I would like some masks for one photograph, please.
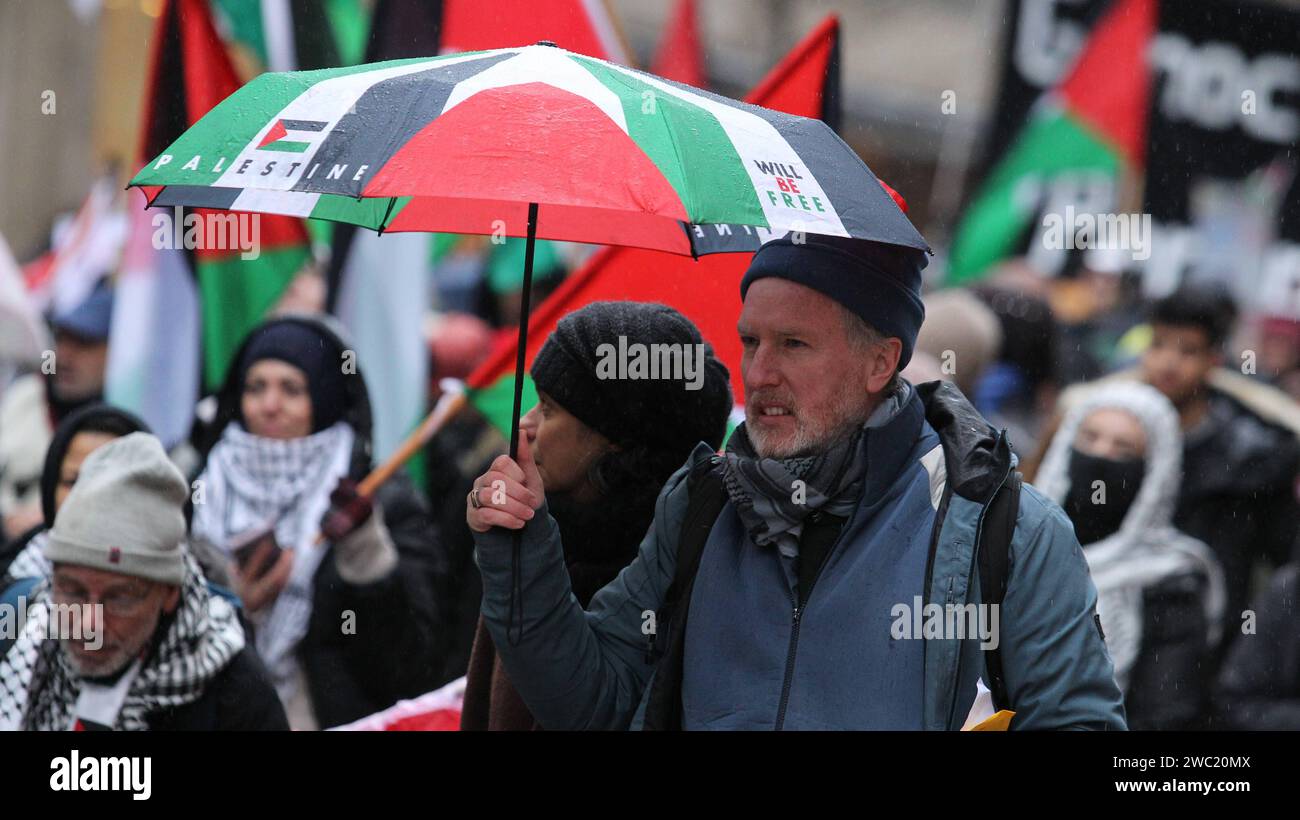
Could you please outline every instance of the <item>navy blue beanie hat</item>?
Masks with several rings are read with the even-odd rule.
[[[272,358],[292,365],[306,374],[312,404],[313,422],[313,433],[326,429],[343,417],[347,403],[345,377],[342,371],[342,352],[334,343],[312,328],[300,322],[274,320],[257,328],[247,343],[238,365],[237,384],[242,388],[250,368],[259,361]],[[243,424],[242,413],[238,420]]]
[[[763,245],[755,255],[741,283],[741,301],[753,282],[766,277],[782,278],[816,290],[842,305],[884,336],[900,338],[902,346],[898,369],[904,368],[910,360],[924,315],[924,307],[921,298],[921,272],[928,262],[925,252],[914,248],[858,239],[804,233],[803,243],[797,243],[788,235]]]

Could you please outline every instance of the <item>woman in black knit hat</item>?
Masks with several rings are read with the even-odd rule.
[[[563,318],[536,357],[530,372],[540,400],[520,421],[545,486],[550,513],[558,525],[575,596],[584,606],[634,558],[653,517],[655,501],[663,484],[701,441],[716,449],[721,445],[733,404],[728,373],[688,318],[666,305],[631,302],[597,302]],[[461,729],[537,729],[537,724],[509,682],[487,632],[480,621],[470,660]]]

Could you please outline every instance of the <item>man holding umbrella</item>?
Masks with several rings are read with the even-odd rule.
[[[502,455],[476,483],[483,505],[466,502],[484,586],[483,615],[512,681],[540,724],[552,729],[957,729],[979,713],[977,694],[986,684],[1015,729],[1125,728],[1122,699],[1095,615],[1096,593],[1067,517],[1033,488],[1019,486],[1009,445],[950,384],[911,385],[896,375],[909,359],[924,315],[919,290],[924,251],[864,240],[796,234],[767,244],[756,255],[741,285],[745,419],[719,457],[702,445],[664,487],[637,558],[583,610],[571,594],[558,530],[548,511],[544,485],[524,436],[517,461]],[[994,606],[991,632],[952,631],[953,614]],[[994,552],[998,517],[1008,522],[1000,580],[973,547]],[[523,534],[519,567],[511,567],[513,530]]]
[[[666,484],[637,559],[583,611],[573,598],[540,476],[522,437],[478,484],[468,514],[484,579],[483,615],[511,678],[542,727],[565,727],[959,727],[967,716],[981,677],[1017,727],[1123,726],[1121,701],[1092,608],[1095,594],[1066,517],[1032,491],[1020,492],[1008,446],[954,389],[894,380],[909,357],[922,316],[918,295],[926,243],[868,168],[826,123],[755,106],[543,44],[328,71],[260,75],[204,116],[131,181],[150,190],[150,203],[322,217],[384,231],[445,231],[526,237],[513,418],[521,414],[534,240],[551,239],[631,246],[691,255],[752,250],[760,237],[820,234],[854,240],[777,241],[759,252],[742,291],[747,421],[715,466],[706,447]],[[983,642],[949,627],[956,612],[977,613]],[[988,540],[997,549],[981,551],[993,569],[976,576],[976,543]]]

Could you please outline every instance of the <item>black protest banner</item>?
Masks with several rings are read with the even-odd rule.
[[[998,96],[978,177],[999,160],[1021,130],[1033,105],[1043,93],[1052,89],[1071,67],[1082,49],[1092,28],[1111,0],[1009,0],[1006,10]]]
[[[1142,266],[1144,288],[1152,295],[1166,292],[1184,281],[1216,280],[1230,285],[1245,309],[1300,317],[1300,155],[1300,11],[1275,5],[1207,0],[1160,2],[1158,34],[1149,51],[1154,81],[1149,131],[1145,207],[1154,220],[1153,254]]]

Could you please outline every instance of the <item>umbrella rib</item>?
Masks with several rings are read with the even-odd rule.
[[[379,225],[377,233],[382,236],[383,234],[393,211],[397,197],[390,197],[385,214]]]

